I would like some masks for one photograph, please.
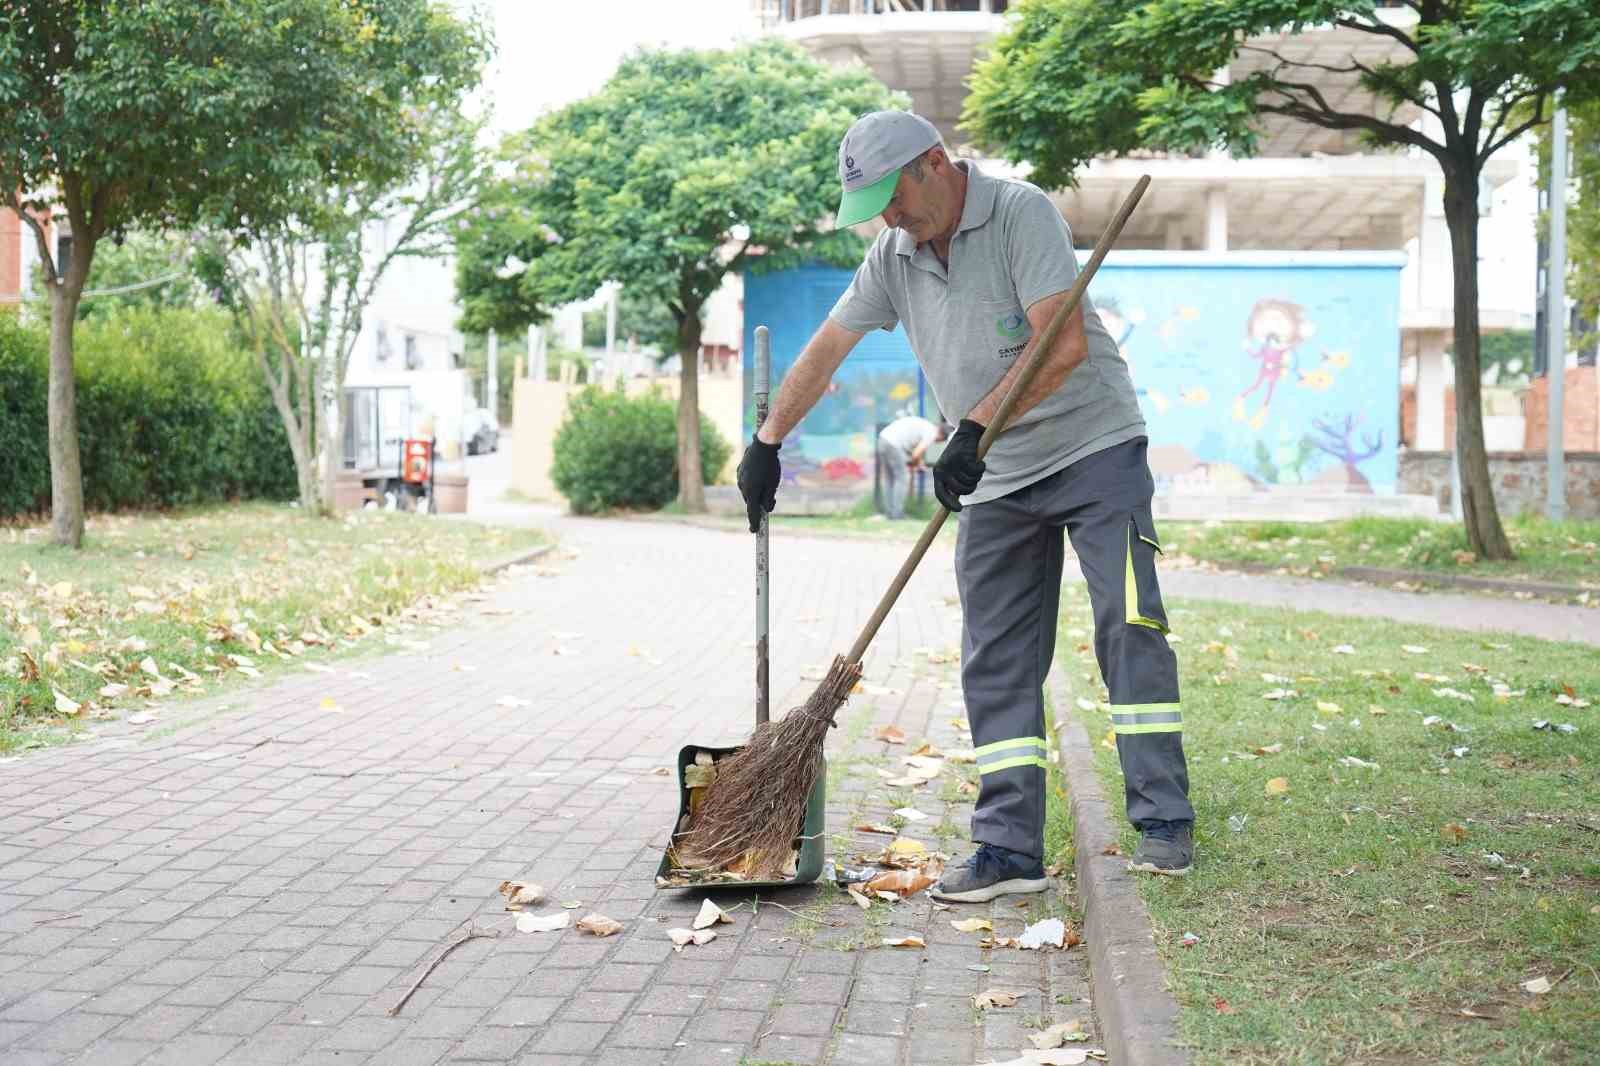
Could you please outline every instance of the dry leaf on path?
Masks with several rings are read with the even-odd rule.
[[[156,715],[146,712],[141,712],[130,716],[125,720],[132,725],[143,725],[152,723],[158,720]]]
[[[972,997],[974,1005],[979,1010],[1016,1006],[1021,993],[998,989],[989,989],[976,994]]]
[[[847,891],[852,900],[863,910],[868,910],[871,906],[871,900],[865,895],[854,885],[847,885]]]
[[[903,898],[912,896],[933,884],[938,879],[919,870],[890,870],[876,876],[866,883],[865,889],[869,892],[891,892]]]
[[[719,907],[708,898],[703,900],[702,906],[692,924],[694,929],[704,929],[716,924],[722,923],[731,924],[733,920]]]
[[[950,921],[951,926],[959,932],[969,933],[983,931],[993,932],[993,925],[991,919],[975,917],[958,921],[954,919]]]
[[[873,735],[873,739],[902,745],[906,740],[906,735],[899,727],[892,725],[886,725],[877,730]]]
[[[506,906],[507,910],[518,910],[525,906],[535,906],[544,902],[546,896],[544,887],[536,883],[507,880],[500,883],[498,890],[507,900]]]
[[[1037,1050],[1048,1050],[1058,1048],[1068,1042],[1080,1042],[1088,1040],[1088,1034],[1084,1033],[1080,1022],[1074,1020],[1053,1025],[1042,1031],[1030,1035],[1030,1041]]]
[[[929,819],[929,815],[913,807],[903,807],[894,810],[893,814],[911,822]]]
[[[888,824],[864,823],[855,825],[854,830],[861,832],[889,835],[893,836],[898,834],[898,829]]]
[[[613,935],[621,931],[623,927],[621,923],[607,916],[592,911],[577,921],[576,928],[602,938]]]
[[[680,928],[676,928],[667,930],[669,938],[673,941],[675,952],[681,952],[688,944],[703,945],[715,939],[717,935],[714,931],[708,929],[696,930]]]
[[[929,742],[925,742],[912,753],[913,756],[924,756],[934,758],[943,758],[945,754],[938,749]]]
[[[56,712],[70,717],[80,713],[82,705],[58,690],[52,689],[54,696],[54,704]]]
[[[926,944],[922,937],[914,936],[907,936],[899,938],[882,938],[882,946],[889,947],[902,947],[925,948]]]
[[[516,927],[519,932],[543,932],[560,930],[568,927],[571,919],[570,913],[564,911],[559,913],[547,915],[538,915],[525,912],[517,914],[516,921]]]

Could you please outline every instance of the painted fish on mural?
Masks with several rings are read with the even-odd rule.
[[[1298,383],[1300,387],[1320,391],[1327,391],[1333,384],[1333,375],[1326,369],[1319,368],[1306,372],[1300,372]]]
[[[915,389],[911,384],[902,381],[893,386],[889,392],[889,398],[893,401],[901,401],[909,398],[915,394]]]
[[[1265,412],[1270,405],[1277,384],[1293,365],[1295,350],[1314,333],[1314,324],[1307,320],[1300,305],[1284,299],[1264,298],[1256,301],[1247,320],[1244,347],[1250,358],[1260,363],[1255,381],[1240,393],[1238,399],[1242,401],[1264,385],[1265,389],[1258,414]],[[1236,403],[1233,416],[1238,420],[1244,420],[1244,410]],[[1250,418],[1251,425],[1256,425],[1256,418]]]
[[[1343,350],[1336,350],[1331,352],[1325,351],[1322,356],[1323,362],[1337,369],[1347,369],[1350,364],[1350,352]]]

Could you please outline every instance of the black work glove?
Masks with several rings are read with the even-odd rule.
[[[737,483],[746,505],[751,533],[758,533],[762,511],[771,512],[775,505],[775,495],[781,479],[781,469],[778,454],[782,444],[768,444],[755,437],[746,449],[737,469]]]
[[[951,512],[958,512],[963,508],[959,497],[974,492],[986,469],[986,463],[977,456],[978,445],[986,427],[970,419],[962,419],[955,433],[951,436],[933,470],[934,491],[939,502]]]

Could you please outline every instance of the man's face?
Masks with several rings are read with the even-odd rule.
[[[952,229],[959,216],[960,204],[952,206],[948,178],[949,163],[935,149],[923,157],[921,182],[902,169],[894,193],[881,215],[887,227],[902,229],[920,244]]]

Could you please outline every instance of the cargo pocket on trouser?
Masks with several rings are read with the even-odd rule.
[[[1148,506],[1141,506],[1132,511],[1127,531],[1127,549],[1125,559],[1125,619],[1128,624],[1148,627],[1165,634],[1170,631],[1161,601],[1155,568],[1155,556],[1161,552]]]

